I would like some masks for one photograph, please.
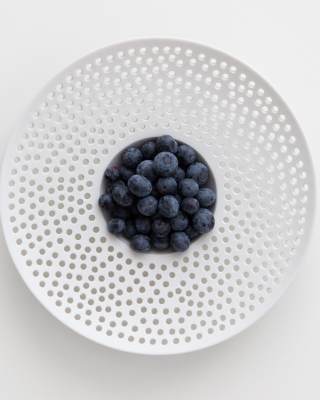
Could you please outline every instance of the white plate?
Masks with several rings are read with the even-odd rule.
[[[8,247],[18,270],[32,292],[47,309],[70,328],[90,339],[107,346],[131,352],[150,354],[169,354],[187,352],[213,345],[238,333],[253,323],[272,307],[289,286],[301,266],[310,237],[315,207],[314,174],[307,145],[298,123],[287,105],[270,84],[248,66],[233,57],[211,47],[183,40],[151,38],[128,41],[111,45],[88,54],[61,71],[30,103],[19,120],[10,139],[2,168],[1,201],[2,223]],[[215,230],[195,241],[185,253],[166,252],[143,254],[134,253],[125,241],[109,234],[97,203],[106,166],[131,144],[168,133],[178,140],[192,146],[204,159],[214,174],[217,193]]]

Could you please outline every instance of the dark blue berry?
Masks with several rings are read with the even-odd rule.
[[[134,201],[134,197],[127,187],[125,186],[115,186],[112,191],[112,196],[116,203],[122,206],[128,206],[132,205]]]
[[[185,197],[191,197],[195,196],[198,192],[199,190],[199,186],[197,182],[195,180],[186,178],[180,182],[179,181],[178,188],[179,194],[180,194]]]
[[[150,233],[152,234],[150,235],[152,243],[154,247],[160,250],[163,250],[170,246],[170,236],[160,237],[156,236],[154,233]]]
[[[122,165],[122,166],[119,167],[120,174],[120,178],[125,182],[126,182],[134,175],[136,174],[135,169],[130,169]]]
[[[184,197],[177,193],[178,194],[173,195],[173,197],[175,197],[181,207],[182,200],[183,202]]]
[[[144,234],[144,235],[148,234],[151,230],[152,225],[152,221],[151,218],[144,216],[138,216],[137,219],[136,217],[135,226],[138,232]]]
[[[130,239],[135,235],[137,234],[137,231],[135,227],[135,224],[133,220],[127,220],[126,223],[126,230],[124,234],[124,236]]]
[[[125,220],[126,220],[131,216],[131,212],[129,208],[118,205],[115,209],[111,211],[111,216],[114,218],[119,218]]]
[[[161,177],[163,178],[159,178],[157,182],[157,188],[159,192],[163,195],[168,195],[173,194],[176,192],[177,188],[177,184],[176,180],[172,177]]]
[[[200,189],[198,193],[195,197],[199,202],[201,208],[202,207],[209,207],[214,203],[216,199],[216,195],[215,194],[211,189],[207,188],[202,188],[204,189]]]
[[[157,153],[156,147],[156,143],[154,142],[148,142],[144,143],[141,149],[142,155],[145,160],[153,160]]]
[[[137,216],[141,215],[140,211],[138,209],[138,203],[139,202],[135,201],[134,202],[131,206],[131,211],[132,215]]]
[[[152,225],[152,230],[155,235],[159,237],[163,237],[167,236],[170,232],[171,228],[170,227],[170,223],[166,220],[162,218],[155,220]]]
[[[156,144],[156,149],[158,153],[165,152],[169,152],[174,154],[177,152],[178,146],[177,142],[169,135],[163,135],[157,139]]]
[[[144,197],[150,194],[152,190],[152,185],[150,181],[148,179],[141,175],[133,175],[128,181],[128,187],[133,194],[138,197]]]
[[[152,188],[152,190],[150,194],[158,200],[159,200],[159,199],[161,196],[157,188],[157,187],[156,183],[153,183]]]
[[[203,164],[198,162],[195,162],[189,166],[186,172],[186,177],[192,179],[193,179],[197,182],[199,186],[202,185],[207,182],[209,175],[209,171],[207,167]]]
[[[111,195],[109,194],[102,194],[99,199],[99,205],[102,211],[109,211],[113,210],[116,206],[116,205]]]
[[[142,154],[140,150],[136,148],[132,147],[124,151],[123,158],[123,165],[128,168],[133,169],[135,169],[142,160]]]
[[[171,175],[176,181],[178,184],[181,180],[185,179],[185,172],[182,168],[178,167],[175,172]]]
[[[133,236],[130,243],[133,250],[140,253],[144,253],[149,251],[150,249],[150,238],[147,236],[138,234],[138,235]]]
[[[111,181],[107,181],[106,186],[106,192],[107,194],[111,194],[111,192],[113,188],[113,183]]]
[[[213,215],[208,209],[202,208],[193,216],[192,221],[194,229],[200,233],[206,233],[212,230],[214,226],[215,222],[214,216]]]
[[[178,149],[176,155],[179,161],[179,163],[186,165],[189,165],[196,161],[196,154],[193,148],[187,145],[182,145],[178,147]]]
[[[174,231],[182,231],[186,229],[189,223],[189,221],[188,217],[184,212],[179,210],[177,215],[169,220],[170,222],[171,229]]]
[[[179,210],[179,204],[177,200],[172,196],[171,195],[167,195],[165,196],[164,196],[159,200],[158,209],[162,216],[166,218],[172,218],[176,216]]]
[[[120,171],[118,167],[112,166],[108,166],[105,172],[105,176],[110,179],[115,181],[119,179],[120,177]]]
[[[173,154],[169,152],[160,152],[154,159],[154,169],[157,174],[164,177],[171,176],[175,172],[178,167],[178,161],[174,154]]]
[[[198,201],[196,198],[190,197],[188,197],[184,199],[181,204],[181,208],[186,214],[191,215],[192,215],[199,211],[200,206]]]
[[[185,228],[184,233],[190,238],[188,239],[193,239],[197,237],[198,235],[199,237],[199,232],[194,229],[191,223],[190,223],[186,229]]]
[[[171,245],[176,251],[181,252],[185,251],[189,248],[190,244],[190,240],[188,236],[183,232],[175,232],[171,234],[170,239],[170,243]]]
[[[113,182],[112,183],[113,187],[120,186],[125,186],[125,184],[122,180],[118,180]]]
[[[137,166],[136,173],[145,177],[151,182],[153,182],[158,176],[154,170],[153,165],[153,161],[151,160],[147,160],[143,161]]]
[[[119,180],[113,182],[109,180],[108,179],[106,186],[106,192],[107,194],[111,194],[112,190],[115,186],[125,186],[125,183],[123,181]]]
[[[114,219],[110,219],[107,224],[107,229],[108,227],[109,232],[115,235],[123,234],[126,230],[126,224],[124,220],[119,218],[112,218]]]
[[[152,196],[151,195],[147,196],[138,200],[138,204],[137,206],[140,213],[146,216],[151,216],[157,212],[158,205],[158,201]]]

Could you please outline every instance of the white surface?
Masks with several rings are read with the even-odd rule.
[[[14,128],[2,167],[1,184],[1,214],[6,240],[13,259],[23,279],[41,303],[66,325],[88,338],[113,348],[143,354],[174,354],[195,351],[223,341],[244,330],[268,311],[284,293],[295,277],[305,256],[313,226],[315,205],[315,179],[309,151],[300,128],[288,107],[270,85],[248,66],[221,51],[193,42],[178,39],[155,38],[129,40],[99,49],[79,59],[55,76],[28,105]],[[211,173],[205,185],[218,193],[214,208],[215,228],[208,234],[199,236],[184,253],[151,249],[146,255],[130,250],[129,240],[109,234],[97,200],[99,195],[105,192],[104,173],[107,165],[121,165],[123,150],[133,145],[137,147],[161,133],[170,134],[176,139],[193,147],[201,161],[209,167]]]
[[[319,399],[320,385],[318,379],[320,348],[320,328],[317,315],[320,297],[317,282],[319,278],[317,239],[320,226],[317,218],[313,240],[303,267],[297,278],[282,299],[266,316],[240,335],[212,348],[185,355],[165,357],[136,356],[105,348],[77,335],[54,318],[40,305],[27,288],[15,269],[2,238],[1,243],[2,266],[0,282],[1,342],[1,369],[0,396],[6,399],[76,398],[155,399],[165,398],[240,399]],[[179,36],[208,43],[233,54],[251,65],[271,82],[288,102],[303,128],[312,152],[316,173],[320,171],[320,162],[316,152],[319,147],[318,123],[319,59],[317,53],[319,30],[317,1],[269,3],[263,8],[258,2],[248,1],[243,4],[233,1],[190,4],[181,9],[181,2],[175,1],[153,5],[152,10],[148,2],[107,4],[103,2],[83,3],[82,9],[77,2],[13,2],[2,7],[0,20],[1,76],[1,92],[0,103],[2,114],[1,154],[20,112],[34,94],[59,70],[84,53],[112,42],[138,36]],[[194,12],[201,13],[201,20],[194,21]]]

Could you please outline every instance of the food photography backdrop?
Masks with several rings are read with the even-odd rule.
[[[45,309],[23,282],[11,258],[1,228],[0,249],[1,262],[0,273],[0,399],[85,399],[93,397],[97,399],[231,399],[319,399],[320,329],[318,310],[320,302],[319,285],[319,253],[317,243],[320,226],[317,209],[314,216],[314,227],[307,254],[298,275],[284,295],[263,317],[241,333],[219,344],[189,353],[172,355],[139,355],[112,349],[91,341],[68,328]],[[320,169],[318,107],[320,55],[318,51],[320,32],[318,21],[320,7],[317,1],[215,1],[181,2],[176,0],[159,3],[138,0],[134,2],[85,1],[14,1],[0,4],[0,96],[2,128],[0,138],[0,160],[2,164],[8,141],[20,115],[37,93],[62,69],[87,53],[116,42],[137,38],[164,37],[195,41],[222,50],[247,64],[264,77],[278,92],[287,103],[302,128],[310,151],[317,186],[309,189],[316,194]]]

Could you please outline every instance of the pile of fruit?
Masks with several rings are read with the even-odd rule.
[[[109,232],[115,235],[123,235],[131,241],[131,249],[143,253],[149,251],[151,244],[156,248],[161,250],[171,246],[176,251],[182,252],[188,249],[190,245],[190,240],[213,229],[215,220],[213,215],[208,208],[215,202],[216,196],[210,188],[199,188],[207,182],[209,175],[209,170],[204,164],[196,161],[196,154],[193,148],[184,144],[179,146],[177,142],[169,135],[163,135],[154,142],[145,142],[141,149],[130,147],[123,153],[123,166],[109,166],[106,170],[105,175],[108,180],[106,186],[106,193],[100,196],[99,203],[101,210],[110,212],[112,217],[107,224]]]

